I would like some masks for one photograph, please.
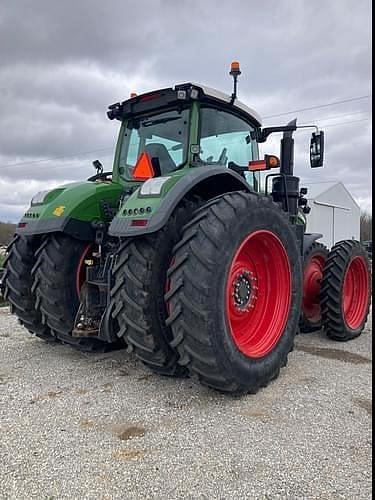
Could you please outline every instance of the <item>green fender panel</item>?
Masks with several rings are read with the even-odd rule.
[[[224,167],[206,166],[180,170],[168,177],[151,179],[140,188],[135,191],[132,195],[122,206],[110,225],[109,234],[113,236],[122,237],[136,236],[156,232],[164,226],[180,201],[190,192],[196,192],[200,185],[205,192],[209,191],[210,197],[232,191],[239,190],[251,191],[250,186],[246,183],[245,179],[235,172]],[[145,194],[147,183],[157,183],[158,181],[163,183],[159,194]]]
[[[16,234],[32,235],[56,232],[64,232],[81,240],[91,240],[94,236],[94,231],[92,227],[92,222],[106,220],[106,215],[103,209],[103,201],[111,208],[116,208],[124,186],[110,182],[84,182],[69,184],[50,191],[46,194],[42,203],[32,205],[24,215],[17,227]]]

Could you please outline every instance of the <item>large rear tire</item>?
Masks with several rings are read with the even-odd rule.
[[[40,244],[40,239],[33,237],[27,237],[16,235],[8,247],[7,251],[7,255],[4,265],[5,271],[2,278],[2,285],[4,298],[10,302],[11,312],[17,316],[20,322],[29,332],[42,339],[49,342],[54,342],[56,339],[51,333],[47,325],[43,324],[41,313],[35,310],[36,296],[32,288],[33,283],[31,272],[36,259],[35,254]]]
[[[205,385],[224,392],[239,394],[256,392],[278,376],[281,368],[287,364],[288,353],[292,350],[299,320],[302,295],[302,279],[301,258],[296,237],[288,218],[270,198],[242,192],[236,192],[218,197],[197,211],[193,220],[185,226],[181,241],[175,246],[173,262],[169,270],[170,288],[166,296],[170,313],[168,320],[173,332],[172,346],[177,349],[180,355],[179,363],[184,366]]]
[[[360,336],[365,327],[369,313],[371,298],[371,278],[370,267],[367,254],[359,242],[352,240],[346,240],[338,243],[334,246],[330,253],[325,266],[321,294],[321,303],[323,322],[326,333],[331,339],[339,341],[348,341]]]
[[[328,250],[323,244],[315,242],[307,250],[304,255],[303,282],[303,296],[302,309],[300,323],[300,329],[301,333],[309,333],[322,329],[322,318],[320,300],[321,285],[322,283],[324,266],[328,257]]]
[[[34,283],[33,288],[36,292],[38,310],[42,316],[44,322],[50,329],[54,336],[63,342],[84,351],[103,352],[110,349],[111,345],[95,338],[72,337],[72,331],[74,322],[79,306],[79,289],[84,279],[84,259],[91,245],[89,242],[80,241],[63,234],[51,234],[45,240],[38,252],[38,257],[33,270]]]
[[[187,374],[186,369],[178,364],[178,352],[170,346],[172,335],[171,329],[166,324],[167,311],[164,297],[167,279],[167,272],[172,256],[173,247],[179,239],[183,225],[190,217],[198,202],[185,201],[176,210],[165,226],[159,231],[150,235],[124,240],[119,250],[113,272],[115,282],[111,294],[116,306],[112,314],[120,326],[119,336],[123,336],[128,347],[145,365],[160,375],[175,376],[183,376]]]

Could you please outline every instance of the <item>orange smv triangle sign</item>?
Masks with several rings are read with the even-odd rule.
[[[151,178],[155,176],[155,174],[150,157],[146,152],[141,153],[141,154],[133,171],[133,176],[134,180],[144,181]]]

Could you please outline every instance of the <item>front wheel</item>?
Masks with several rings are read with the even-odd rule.
[[[169,312],[168,323],[172,326],[173,337],[172,346],[177,348],[180,355],[180,364],[186,366],[192,375],[196,375],[203,384],[224,392],[240,394],[249,392],[254,393],[277,377],[282,366],[286,366],[288,354],[292,350],[300,316],[302,280],[301,260],[296,237],[286,215],[270,198],[242,192],[237,192],[218,197],[197,211],[194,219],[185,227],[181,242],[175,247],[174,258],[169,271],[170,289],[166,296]]]
[[[327,334],[331,339],[339,341],[348,341],[360,336],[365,327],[369,313],[371,296],[371,285],[370,268],[367,254],[359,242],[352,240],[338,242],[330,252],[324,271],[321,294],[321,304],[324,328]]]

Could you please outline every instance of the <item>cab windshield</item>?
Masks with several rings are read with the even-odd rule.
[[[151,159],[159,163],[161,175],[165,175],[180,168],[186,161],[188,145],[189,109],[182,110],[170,110],[149,116],[144,115],[130,119],[125,126],[120,154],[119,165],[119,175],[126,180],[132,180],[132,176],[133,170],[141,153],[145,152],[148,153]]]

